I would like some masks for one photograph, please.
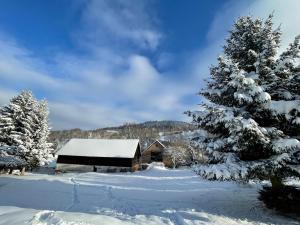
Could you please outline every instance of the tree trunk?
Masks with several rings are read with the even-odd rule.
[[[25,175],[25,168],[24,166],[21,170],[21,175]]]
[[[13,170],[14,169],[9,169],[9,174],[12,174]]]
[[[174,170],[176,167],[176,162],[174,156],[172,159],[173,167]]]
[[[279,189],[277,188],[282,188],[284,186],[283,183],[282,179],[278,176],[274,175],[273,176],[272,175],[270,179],[272,186],[272,188]]]

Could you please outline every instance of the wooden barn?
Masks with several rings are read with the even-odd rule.
[[[139,140],[137,139],[72,139],[65,145],[56,153],[58,157],[57,159],[56,172],[76,171],[89,172],[89,171],[112,172],[117,172],[134,171],[139,169],[140,156],[141,156]]]
[[[163,162],[163,154],[166,147],[163,143],[158,140],[156,140],[151,144],[144,150],[142,154],[142,158],[141,162],[144,163],[159,162]]]
[[[141,161],[142,166],[144,169],[147,165],[144,164],[149,164],[153,162],[161,162],[163,163],[165,167],[173,168],[179,166],[186,165],[188,161],[189,155],[188,150],[187,152],[188,147],[185,144],[181,143],[172,142],[155,140],[142,152]]]

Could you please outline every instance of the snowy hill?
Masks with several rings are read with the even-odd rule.
[[[159,140],[164,141],[173,142],[180,141],[184,143],[189,144],[191,140],[200,136],[201,137],[207,137],[208,135],[206,131],[201,129],[197,129],[193,130],[184,131],[168,132],[162,132],[161,131]]]
[[[104,138],[108,139],[119,138],[129,138],[133,139],[137,138],[142,140],[157,139],[164,133],[168,134],[178,133],[185,131],[192,131],[196,129],[194,126],[188,123],[179,121],[147,121],[147,122],[136,124],[125,124],[121,126],[115,127],[100,128],[93,130],[85,130],[77,129],[57,131],[52,131],[49,138],[49,141],[55,144],[58,148],[72,138]]]

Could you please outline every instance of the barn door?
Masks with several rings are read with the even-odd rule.
[[[163,161],[162,152],[151,152],[151,161],[158,162],[162,162]]]

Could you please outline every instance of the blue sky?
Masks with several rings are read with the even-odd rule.
[[[239,16],[249,15],[265,17],[274,10],[276,25],[282,24],[283,36],[283,46],[292,41],[295,35],[299,34],[300,8],[299,0],[227,0],[191,0],[187,1],[179,0],[126,0],[53,0],[49,1],[29,0],[24,1],[10,0],[1,0],[0,5],[0,105],[7,104],[10,98],[23,89],[31,89],[36,97],[40,99],[44,98],[48,99],[50,110],[50,121],[53,129],[81,128],[86,129],[118,125],[128,122],[139,122],[149,120],[189,120],[182,112],[191,109],[196,109],[201,100],[196,94],[206,84],[202,81],[209,76],[208,67],[215,62],[217,56],[221,53],[223,41],[234,20]]]

